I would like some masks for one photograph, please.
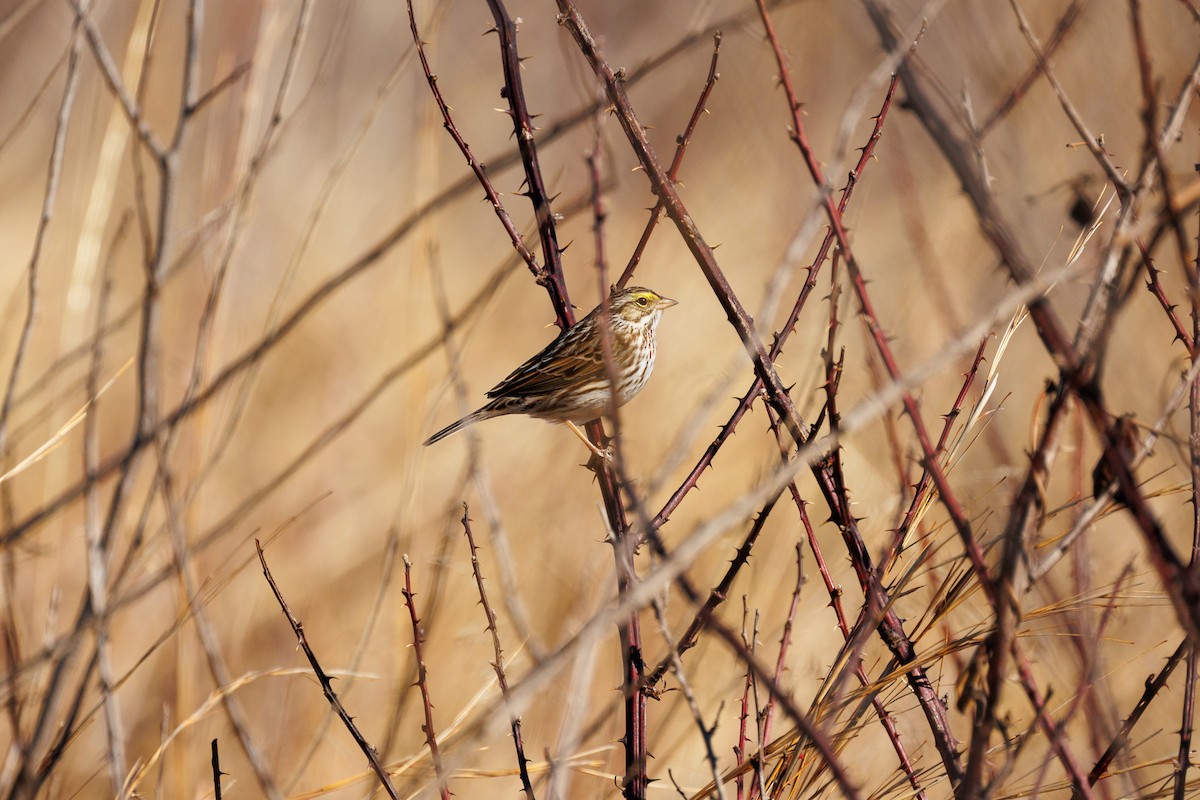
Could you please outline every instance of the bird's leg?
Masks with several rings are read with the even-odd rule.
[[[612,458],[611,448],[607,448],[602,450],[592,443],[584,431],[571,421],[565,420],[564,422],[579,439],[586,445],[593,455],[605,461],[610,461]]]

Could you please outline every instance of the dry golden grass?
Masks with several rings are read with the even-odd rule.
[[[211,741],[218,740],[225,797],[367,797],[384,791],[328,702],[259,568],[254,539],[344,705],[404,796],[436,796],[400,556],[409,556],[444,782],[457,798],[517,796],[521,785],[461,516],[467,502],[537,798],[620,796],[626,771],[617,573],[598,484],[568,430],[513,416],[485,423],[427,450],[419,445],[433,431],[482,403],[484,391],[553,337],[554,310],[513,247],[442,122],[417,59],[403,2],[97,2],[81,24],[71,3],[0,3],[0,292],[0,372],[6,392],[0,414],[0,793],[5,797],[212,797]],[[941,463],[994,572],[1000,572],[1005,530],[1062,374],[1018,302],[1044,297],[1073,338],[1106,257],[1116,254],[1122,298],[1102,319],[1101,380],[1105,408],[1163,433],[1135,474],[1168,542],[1187,564],[1194,523],[1186,353],[1131,243],[1171,221],[1161,210],[1169,186],[1183,236],[1167,228],[1153,253],[1165,294],[1190,334],[1188,269],[1196,270],[1198,110],[1188,107],[1160,172],[1150,171],[1130,221],[1045,77],[1039,76],[978,143],[998,208],[1049,285],[1040,295],[1014,286],[958,178],[900,87],[844,219],[877,314],[935,441],[983,332],[992,334]],[[943,503],[932,493],[883,581],[968,765],[974,715],[988,718],[982,776],[993,798],[1072,795],[1064,747],[1086,775],[1186,633],[1134,517],[1112,504],[1074,537],[1103,446],[1080,401],[1068,401],[1019,568],[1000,588],[1018,598],[1017,644],[1064,740],[1050,742],[1010,660],[994,707],[955,708],[971,668],[989,701],[986,654],[995,617]],[[719,79],[685,155],[678,192],[768,346],[798,295],[825,229],[814,185],[793,142],[775,58],[753,1],[580,2],[664,165],[702,89],[719,26]],[[872,624],[847,649],[795,506],[785,491],[716,614],[773,670],[786,624],[791,640],[780,685],[828,739],[861,798],[914,796],[870,697],[890,711],[925,797],[955,796],[926,714]],[[537,153],[559,220],[567,286],[580,313],[599,301],[587,155],[599,130],[608,274],[620,274],[656,198],[609,105],[588,113],[602,90],[551,3],[515,2],[524,89],[540,130]],[[657,374],[621,415],[623,464],[651,516],[679,485],[754,378],[746,352],[673,224],[660,222],[635,280],[679,301],[660,326]],[[1195,0],[1100,0],[1082,5],[1051,61],[1063,95],[1132,183],[1148,155],[1138,43],[1150,60],[1155,130],[1166,123],[1197,59]],[[792,0],[771,6],[813,148],[835,190],[843,185],[887,91],[887,56],[863,3]],[[841,262],[836,346],[845,352],[837,405],[853,427],[840,441],[847,495],[870,557],[878,563],[911,502],[923,454],[862,317]],[[415,10],[439,89],[526,241],[538,253],[535,222],[523,187],[488,3],[421,2]],[[1009,2],[883,0],[909,41],[928,22],[915,54],[946,112],[983,124],[1036,62]],[[703,598],[722,576],[781,461],[760,402],[660,532],[671,553],[706,540],[680,567]],[[1189,669],[1184,657],[1094,791],[1099,798],[1194,796],[1195,769],[1177,780]],[[761,680],[748,696],[745,655],[710,631],[680,661],[722,775],[736,773],[742,699],[751,706],[745,750],[756,750],[754,709],[771,698]],[[647,707],[648,797],[701,794],[713,780],[702,733],[672,673]],[[808,423],[823,415],[830,263],[775,366]],[[776,705],[761,777],[772,797],[842,794],[816,751],[796,756],[796,721]],[[633,599],[650,668],[669,653],[654,606],[676,638],[696,613],[645,544],[634,562],[649,591]],[[802,468],[796,479],[850,626],[867,600],[814,477]],[[1071,3],[1026,1],[1021,8],[1044,44]],[[1087,232],[1069,216],[1077,191],[1099,210]],[[1066,541],[1064,556],[1026,588],[1023,575]],[[751,796],[755,772],[747,765],[723,796]],[[805,580],[793,614],[799,542]],[[866,690],[852,678],[858,655],[869,679]],[[195,112],[180,115],[186,76]],[[189,9],[202,12],[189,49]]]

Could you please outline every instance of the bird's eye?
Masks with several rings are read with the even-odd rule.
[[[640,306],[644,307],[648,305],[648,299],[644,296],[642,296],[637,299],[637,302]]]

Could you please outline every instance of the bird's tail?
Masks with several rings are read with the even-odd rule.
[[[428,438],[423,444],[423,446],[428,446],[437,442],[479,421],[495,416],[495,411],[485,407],[470,414],[440,430]]]

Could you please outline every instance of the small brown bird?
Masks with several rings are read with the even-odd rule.
[[[523,414],[550,421],[563,421],[595,454],[603,456],[578,426],[612,411],[612,396],[608,372],[603,357],[600,318],[604,306],[598,306],[488,392],[490,403],[432,435],[424,444],[428,446],[476,422],[509,414]],[[644,388],[654,367],[656,350],[656,330],[663,310],[677,302],[640,286],[613,291],[609,299],[609,328],[611,332],[613,368],[617,377],[617,406],[624,405]]]

